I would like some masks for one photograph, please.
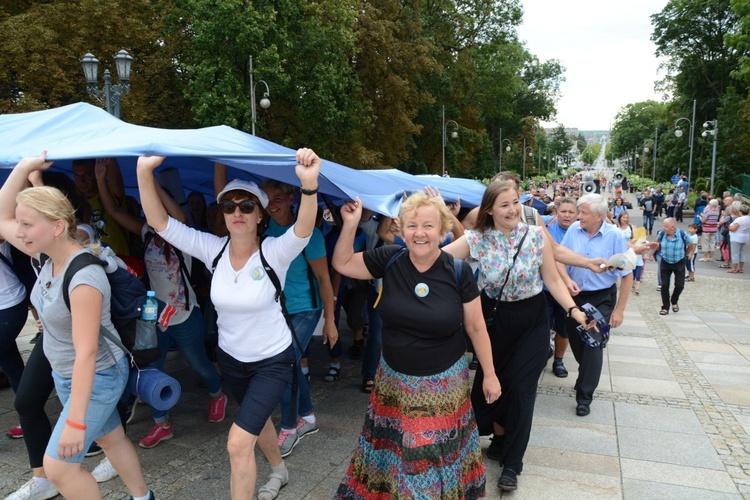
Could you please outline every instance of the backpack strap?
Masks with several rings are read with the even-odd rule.
[[[62,286],[63,297],[65,304],[70,312],[69,286],[72,279],[77,272],[90,265],[99,265],[104,267],[105,263],[99,258],[88,252],[85,252],[78,255],[71,260],[64,274]]]
[[[213,274],[217,266],[220,259],[228,245],[231,239],[232,238],[228,238],[224,244],[221,249],[212,262],[211,269],[210,267],[210,272]]]
[[[105,266],[105,262],[88,252],[85,252],[78,255],[71,260],[66,270],[63,278],[62,289],[65,304],[70,312],[69,286],[72,279],[77,272],[90,265],[96,265]],[[100,335],[110,341],[123,351],[130,359],[131,366],[135,366],[135,363],[132,352],[124,346],[119,336],[100,324]],[[113,359],[116,359],[106,341],[103,345]]]
[[[535,215],[536,210],[528,205],[522,205],[523,209],[524,217],[526,224],[530,226],[534,226],[537,225],[536,214]]]

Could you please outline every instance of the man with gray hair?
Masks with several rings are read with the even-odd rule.
[[[587,258],[602,258],[606,260],[614,254],[626,252],[628,248],[627,242],[618,229],[604,221],[609,208],[603,197],[598,194],[587,194],[578,199],[578,221],[571,225],[563,238],[561,245]],[[586,269],[568,266],[567,273],[576,286],[568,285],[571,290],[577,288],[581,290],[573,298],[578,306],[588,303],[597,308],[612,329],[618,327],[623,323],[624,312],[633,282],[632,270],[608,270],[602,273],[596,273]],[[571,349],[579,365],[578,376],[575,386],[577,407],[575,412],[579,416],[589,415],[594,392],[599,383],[603,361],[602,348],[594,348],[584,343],[576,329],[577,323],[571,319],[569,309],[566,322]],[[619,298],[617,292],[617,280],[622,277]]]
[[[663,230],[658,232],[657,237],[658,250],[661,254],[661,261],[659,266],[660,280],[662,284],[661,293],[662,300],[661,315],[668,315],[671,302],[673,312],[679,312],[678,302],[680,295],[684,288],[686,266],[685,261],[686,256],[692,252],[695,246],[689,239],[688,235],[683,231],[677,228],[675,219],[669,217],[663,221]],[[675,287],[670,297],[670,283],[672,273],[675,277]]]

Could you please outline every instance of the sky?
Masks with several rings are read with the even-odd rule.
[[[619,110],[628,104],[651,99],[661,101],[663,97],[654,90],[655,83],[665,75],[658,70],[659,62],[655,55],[655,46],[650,39],[652,28],[650,15],[662,11],[668,0],[522,0],[524,11],[523,23],[518,29],[519,37],[529,51],[541,60],[558,59],[565,68],[565,80],[561,85],[561,96],[557,104],[557,119],[542,125],[549,128],[561,123],[568,127],[583,130],[608,130]]]

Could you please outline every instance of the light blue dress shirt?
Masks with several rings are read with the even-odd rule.
[[[625,253],[628,249],[627,243],[621,232],[615,226],[605,222],[594,236],[590,237],[585,229],[580,227],[580,222],[576,221],[568,229],[560,244],[587,258],[596,258],[600,257],[606,259],[617,253]],[[582,291],[592,291],[608,289],[617,282],[618,277],[630,274],[633,270],[621,271],[614,270],[597,273],[580,267],[567,266],[568,273],[572,280],[576,282]]]

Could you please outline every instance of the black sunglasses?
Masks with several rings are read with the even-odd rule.
[[[249,214],[253,212],[257,202],[250,200],[245,200],[238,203],[229,200],[221,201],[221,209],[224,214],[233,214],[238,206],[241,212],[245,214]]]

